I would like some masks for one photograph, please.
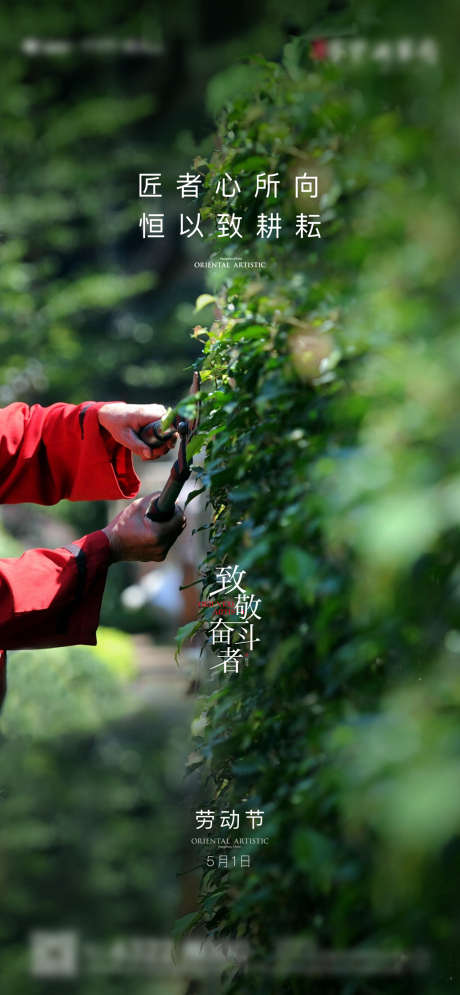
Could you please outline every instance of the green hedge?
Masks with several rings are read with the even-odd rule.
[[[437,66],[311,63],[306,42],[300,37],[286,47],[281,63],[254,59],[248,66],[247,93],[228,98],[219,117],[216,149],[209,166],[203,215],[209,219],[226,210],[243,216],[244,239],[216,239],[212,259],[236,255],[266,263],[264,269],[213,271],[196,335],[204,341],[202,439],[208,447],[202,484],[208,485],[213,512],[203,592],[211,591],[217,565],[236,564],[247,571],[245,586],[263,599],[258,643],[240,675],[219,677],[201,702],[208,721],[198,743],[214,808],[262,807],[270,844],[254,853],[252,870],[206,870],[197,922],[215,937],[243,937],[250,941],[252,979],[230,974],[225,991],[260,993],[449,991],[459,962],[451,920],[456,908],[453,883],[459,870],[459,566],[460,477],[457,438],[460,346],[457,331],[459,284],[454,275],[459,246],[451,114],[453,92]],[[429,951],[433,970],[420,977],[311,979],[289,977],[282,982],[257,970],[270,963],[277,938],[295,936],[313,948]],[[293,176],[305,170],[319,176],[320,200],[303,202],[301,210],[322,215],[322,239],[296,238]],[[285,223],[278,240],[256,238],[256,214],[278,209]],[[253,197],[257,172],[280,172],[279,199],[265,202]],[[226,172],[240,180],[238,199],[223,200],[215,192],[216,179]],[[208,608],[202,612],[202,626],[209,626]]]

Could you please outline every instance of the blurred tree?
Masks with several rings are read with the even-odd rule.
[[[78,933],[82,943],[103,945],[108,952],[119,939],[168,937],[185,894],[179,871],[188,869],[193,860],[183,867],[184,837],[190,830],[188,814],[193,798],[193,784],[183,785],[183,772],[187,751],[187,706],[140,709],[128,692],[133,663],[133,649],[127,636],[103,630],[98,648],[83,647],[11,654],[9,698],[2,722],[0,761],[0,935],[2,980],[12,994],[49,991],[49,980],[38,981],[30,976],[30,931],[70,929]],[[114,977],[99,977],[95,968],[81,971],[71,988],[82,995],[113,990]],[[178,987],[141,973],[129,977],[130,992],[140,995],[147,989],[159,995],[176,995]],[[115,984],[127,984],[124,973]]]

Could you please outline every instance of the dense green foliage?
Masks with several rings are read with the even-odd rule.
[[[459,871],[458,733],[459,575],[457,415],[459,385],[457,231],[458,92],[450,0],[406,6],[398,0],[236,0],[220,19],[211,0],[162,4],[76,0],[69,8],[50,2],[0,10],[2,45],[0,104],[0,402],[98,398],[173,401],[190,381],[188,367],[205,339],[203,439],[208,447],[204,476],[214,509],[207,579],[222,562],[246,568],[246,586],[262,599],[261,640],[241,675],[214,681],[202,704],[208,725],[198,746],[210,778],[199,797],[220,808],[262,806],[270,845],[252,854],[252,870],[206,873],[198,923],[215,937],[246,937],[252,946],[252,977],[227,981],[233,995],[339,994],[391,992],[444,995],[458,976],[455,886]],[[12,994],[50,989],[28,977],[27,939],[30,929],[68,927],[97,942],[126,936],[170,934],[174,916],[193,907],[194,874],[174,877],[199,859],[185,842],[196,798],[183,792],[187,710],[126,711],[131,641],[103,631],[99,647],[18,654],[10,660],[10,691],[2,721],[0,781],[0,923],[3,987]],[[175,176],[213,149],[204,210],[206,226],[230,203],[214,197],[213,182],[227,170],[242,181],[242,192],[229,208],[243,215],[244,242],[216,240],[216,254],[262,260],[266,269],[211,274],[208,288],[215,301],[196,318],[191,301],[204,287],[192,260],[208,247],[179,238]],[[270,969],[275,942],[283,934],[323,948],[428,949],[435,957],[432,977],[276,981],[256,973],[260,957]],[[284,37],[302,28],[313,37],[350,31],[377,37],[435,32],[442,26],[442,67],[312,66],[301,37],[288,45],[282,64],[254,57],[249,70],[235,61],[249,52],[275,58]],[[172,235],[161,247],[140,240],[136,174],[144,168],[164,171]],[[294,236],[293,175],[306,169],[318,175],[320,204],[323,239],[302,241]],[[166,995],[166,981],[92,976],[66,987],[90,995],[116,990]],[[103,609],[107,624],[147,628],[147,618],[130,620],[120,611],[119,590],[127,582],[121,565],[112,571]],[[81,535],[106,521],[103,504],[66,504],[42,514],[64,514]],[[31,36],[71,39],[71,54],[27,56],[20,43]],[[256,172],[280,170],[280,197],[269,204],[253,199]],[[279,241],[256,239],[256,213],[279,209],[285,223]],[[134,36],[158,47],[154,57],[120,55],[124,41]],[[108,35],[121,45],[116,54],[96,55],[84,43]],[[27,540],[21,531],[18,545],[2,534],[1,555],[18,555]],[[223,108],[216,142],[210,136],[211,116]],[[191,342],[188,327],[198,319],[208,327]]]
[[[270,844],[254,852],[251,870],[206,870],[198,921],[214,936],[248,938],[252,949],[252,978],[229,978],[228,992],[304,993],[305,979],[278,981],[257,973],[257,963],[270,963],[278,936],[296,936],[312,947],[429,950],[434,970],[425,978],[341,978],[309,983],[310,992],[447,992],[459,966],[452,920],[456,904],[451,883],[459,874],[459,586],[459,472],[458,449],[459,341],[458,228],[452,208],[459,190],[454,180],[458,135],[450,125],[456,92],[448,73],[435,66],[313,65],[302,37],[286,46],[282,64],[255,58],[248,67],[247,93],[229,94],[219,121],[217,147],[209,164],[205,210],[209,217],[226,210],[243,216],[244,239],[215,239],[215,255],[264,261],[265,269],[215,271],[208,282],[212,301],[196,334],[204,340],[203,439],[208,447],[203,478],[214,510],[203,591],[212,590],[217,565],[236,564],[247,571],[245,586],[262,600],[258,642],[239,676],[221,675],[202,702],[207,721],[200,743],[211,808],[261,807]],[[297,211],[322,212],[322,239],[300,239],[293,234]],[[278,240],[256,238],[256,213],[278,210],[285,223]],[[319,201],[293,198],[293,176],[306,171],[319,177]],[[279,172],[279,199],[253,198],[257,172]],[[227,172],[241,181],[241,194],[225,202],[215,194],[215,179]],[[201,625],[208,626],[212,609],[205,609]]]

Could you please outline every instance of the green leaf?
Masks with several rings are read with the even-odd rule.
[[[283,553],[281,559],[281,567],[284,578],[287,584],[292,588],[296,589],[298,592],[307,603],[312,603],[314,599],[318,582],[318,567],[315,559],[299,547],[292,546],[287,548]]]
[[[193,926],[198,920],[198,915],[195,911],[184,915],[177,920],[175,922],[172,929],[172,935],[175,940],[179,939],[185,935]]]
[[[190,492],[187,496],[187,498],[184,507],[185,509],[191,501],[192,500],[197,496],[204,492],[206,489],[204,486],[202,487],[194,490]]]
[[[305,580],[309,579],[316,574],[317,569],[316,562],[311,556],[299,547],[292,546],[287,548],[282,554],[281,561],[281,566],[285,580],[290,586],[294,587],[301,586]]]
[[[261,339],[266,338],[269,331],[268,326],[260,324],[258,325],[249,325],[237,332],[232,336],[235,341],[241,341],[245,339]]]
[[[234,172],[238,174],[243,172],[252,173],[266,171],[268,171],[269,165],[269,161],[268,157],[255,155],[246,157],[241,160],[236,162],[234,166]]]
[[[177,661],[180,652],[183,646],[184,642],[200,629],[201,625],[201,620],[199,619],[187,623],[180,627],[176,633],[175,640],[177,647],[175,657]]]
[[[187,445],[186,449],[187,457],[187,461],[190,462],[195,454],[200,451],[204,443],[206,437],[205,433],[196,433]]]
[[[208,293],[204,293],[199,295],[196,301],[195,307],[195,311],[199,312],[209,305],[215,302],[216,298],[212,295]]]
[[[334,866],[334,846],[331,840],[323,834],[311,828],[299,828],[295,833],[292,846],[293,854],[298,868],[310,876],[312,882],[316,884],[323,893],[329,891],[332,881]]]

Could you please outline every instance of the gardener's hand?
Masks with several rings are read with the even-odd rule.
[[[149,423],[160,419],[166,414],[166,407],[157,404],[141,405],[129,404],[122,402],[110,402],[98,408],[98,416],[100,425],[109,432],[115,440],[145,460],[152,460],[164,454],[176,444],[177,438],[177,432],[163,444],[153,449],[140,439],[138,432]]]
[[[146,515],[152,496],[135,500],[124,508],[103,530],[108,537],[111,546],[112,560],[161,561],[165,559],[168,551],[185,527],[186,521],[181,507],[176,505],[176,512],[170,521],[163,523],[152,522]],[[156,492],[153,497],[157,497],[160,492]]]

